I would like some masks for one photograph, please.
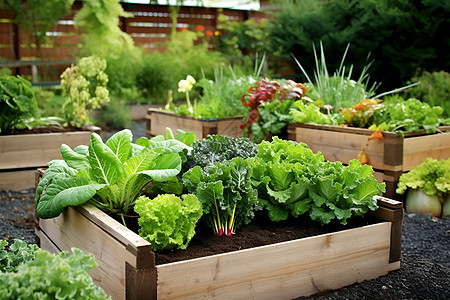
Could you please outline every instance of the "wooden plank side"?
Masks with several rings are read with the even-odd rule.
[[[169,114],[165,113],[161,113],[157,111],[153,111],[149,110],[150,114],[151,130],[151,135],[155,136],[157,135],[165,135],[166,126],[170,128],[176,133],[176,129],[181,129],[185,131],[192,131],[196,134],[198,138],[201,138],[203,134],[203,127],[201,121],[189,118],[184,118]]]
[[[104,233],[104,231],[72,208],[70,207],[65,210],[63,214],[54,219],[39,219],[39,227],[51,240],[59,249],[68,251],[73,247],[79,248],[85,252],[94,254],[96,260],[100,267],[91,270],[91,275],[95,282],[109,295],[114,299],[125,299],[125,261],[134,267],[136,266],[136,257],[129,252],[124,245],[109,235]]]
[[[55,159],[61,159],[60,148],[63,143],[68,145],[73,148],[81,144],[88,145],[90,139],[91,133],[90,131],[81,131],[79,132],[51,133],[43,134],[22,135],[4,136],[0,136],[0,169],[11,169],[20,168],[41,167],[46,166],[49,161]]]
[[[288,299],[300,296],[306,296],[323,290],[336,289],[361,280],[372,279],[385,274],[389,271],[389,248],[391,223],[386,222],[339,232],[229,253],[203,258],[157,266],[158,274],[158,299],[195,298],[229,298]]]
[[[413,168],[420,164],[428,157],[430,157],[439,160],[444,159],[448,159],[450,156],[450,131],[445,133],[435,134],[417,137],[410,137],[404,139],[404,147],[403,151],[404,159],[403,171],[408,171]]]
[[[238,138],[242,137],[243,131],[240,127],[240,126],[243,122],[242,121],[242,117],[237,117],[239,118],[229,119],[219,119],[217,123],[217,130],[218,134],[236,138]]]
[[[29,169],[22,170],[11,170],[0,172],[0,190],[15,190],[30,189],[35,187],[35,174],[36,170],[34,169],[29,170]]]
[[[346,164],[351,160],[356,158],[359,153],[367,142],[367,136],[363,135],[353,134],[338,132],[318,130],[305,128],[296,128],[296,141],[306,143],[315,153],[320,151],[324,156],[326,160],[333,161],[340,161]],[[384,165],[384,147],[382,142],[378,141],[371,141],[365,152],[369,158],[371,165],[375,168],[383,169]]]

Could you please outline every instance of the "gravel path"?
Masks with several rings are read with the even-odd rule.
[[[410,213],[405,213],[403,225],[401,268],[377,279],[356,284],[334,291],[318,294],[304,299],[450,299],[450,218],[440,219],[434,219],[430,216]],[[34,224],[34,189],[22,191],[0,191],[0,239],[11,240],[17,237],[30,243],[35,243]]]

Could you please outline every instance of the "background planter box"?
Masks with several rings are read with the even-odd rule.
[[[382,222],[375,224],[312,237],[205,257],[160,265],[155,265],[155,256],[149,243],[98,209],[87,206],[67,208],[63,214],[54,219],[38,220],[36,230],[41,248],[55,252],[76,247],[95,255],[99,267],[91,270],[91,275],[96,283],[115,299],[158,299],[191,298],[223,298],[290,299],[300,296],[306,296],[330,289],[338,289],[356,282],[373,279],[386,274],[390,271],[400,268],[401,234],[403,211],[401,203],[381,197],[377,197],[380,208],[374,213]]]
[[[147,137],[151,138],[157,135],[165,135],[165,131],[166,127],[171,128],[175,134],[177,129],[181,129],[185,131],[193,131],[199,139],[206,138],[208,134],[215,134],[238,138],[242,136],[243,131],[240,127],[243,117],[234,117],[206,120],[198,120],[188,116],[178,116],[177,114],[156,109],[150,108],[147,112]]]
[[[443,159],[448,159],[450,156],[450,126],[442,126],[438,128],[439,133],[433,134],[427,134],[423,131],[417,132],[405,132],[404,138],[393,132],[383,132],[384,137],[381,141],[371,140],[365,152],[369,159],[369,164],[373,166],[375,173],[375,177],[380,181],[385,181],[387,185],[386,197],[399,199],[399,197],[395,192],[398,180],[401,174],[415,167],[423,162],[428,156],[438,160]],[[288,131],[289,139],[306,143],[315,153],[321,151],[327,161],[340,161],[346,165],[352,159],[356,159],[357,155],[362,149],[367,142],[368,138],[373,131],[367,129],[335,126],[331,125],[303,124],[289,124]]]
[[[63,132],[55,133],[26,134],[22,135],[6,135],[0,136],[0,190],[8,190],[34,188],[35,182],[35,177],[36,169],[42,167],[46,167],[48,162],[55,159],[61,159],[60,148],[63,142],[73,148],[81,144],[88,145],[92,131],[101,134],[101,128],[94,126],[86,126],[84,131]]]

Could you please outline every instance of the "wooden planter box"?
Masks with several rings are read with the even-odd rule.
[[[393,132],[383,132],[384,138],[381,140],[371,140],[365,151],[369,159],[369,164],[374,167],[376,179],[387,182],[387,191],[385,196],[391,198],[399,198],[395,191],[398,180],[401,174],[415,167],[423,162],[428,156],[438,160],[443,159],[448,159],[450,156],[450,126],[442,126],[438,128],[439,133],[433,134],[427,134],[423,131],[417,132],[404,132],[404,138]],[[323,154],[326,160],[333,161],[340,161],[346,165],[351,159],[356,159],[357,155],[362,149],[367,142],[368,138],[373,131],[367,129],[329,125],[303,124],[289,124],[288,131],[289,139],[306,143],[315,153],[319,151]]]
[[[147,137],[151,138],[157,135],[165,135],[167,127],[171,128],[175,134],[177,129],[181,129],[185,131],[193,131],[199,139],[205,138],[210,134],[215,134],[238,138],[242,136],[243,131],[240,127],[243,117],[233,117],[217,119],[203,120],[195,119],[189,116],[180,116],[174,113],[160,110],[151,107],[147,112]]]
[[[8,190],[28,188],[33,188],[35,184],[35,173],[37,168],[45,167],[49,161],[56,159],[61,159],[60,148],[63,142],[73,148],[81,144],[88,145],[92,131],[101,134],[101,128],[94,126],[87,126],[85,131],[34,134],[14,135],[6,135],[0,136],[0,190]]]
[[[327,290],[338,289],[354,283],[376,278],[400,267],[401,237],[403,210],[400,202],[377,196],[379,208],[373,215],[384,221],[376,224],[280,243],[221,254],[160,265],[155,265],[155,255],[150,244],[136,234],[96,208],[87,206],[67,208],[63,214],[54,219],[38,220],[36,229],[36,233],[40,240],[40,247],[50,251],[57,252],[75,247],[94,254],[99,267],[91,270],[90,274],[96,283],[115,299],[165,299],[186,298],[257,299],[290,299],[301,296],[306,296]]]

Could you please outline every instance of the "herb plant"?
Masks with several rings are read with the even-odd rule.
[[[35,245],[23,245],[24,242],[15,241],[11,247],[18,244],[17,249],[13,250],[14,255],[6,254],[7,260],[13,257],[14,261],[23,261],[12,269],[0,271],[0,293],[4,299],[96,299],[109,299],[101,288],[95,285],[87,272],[91,269],[97,267],[93,254],[86,255],[80,249],[72,248],[72,256],[66,250],[56,255],[40,249]],[[1,250],[0,255],[4,256],[5,252]],[[4,245],[2,240],[0,245]],[[16,251],[21,248],[20,252]]]
[[[252,169],[247,161],[240,157],[236,157],[231,160],[217,163],[203,168],[199,166],[194,167],[183,174],[183,185],[188,192],[195,194],[202,204],[204,218],[208,226],[214,230],[215,234],[219,235],[226,234],[228,237],[244,224],[248,224],[254,216],[254,212],[257,202],[257,190],[253,188],[251,183]]]
[[[175,176],[180,172],[182,160],[178,153],[190,147],[176,140],[149,140],[141,137],[134,145],[131,131],[126,129],[115,134],[104,143],[97,134],[93,132],[88,146],[81,145],[73,149],[64,144],[60,148],[64,160],[56,160],[49,162],[49,166],[37,187],[35,201],[37,215],[42,218],[50,218],[58,216],[67,205],[79,205],[87,202],[105,211],[123,216],[132,208],[136,200],[144,191],[148,183],[153,183],[151,190],[161,190],[165,192],[181,193],[182,187]]]
[[[202,206],[197,197],[191,194],[182,195],[181,198],[173,194],[163,194],[151,199],[143,195],[137,199],[134,209],[139,216],[138,222],[140,227],[139,231],[139,235],[151,243],[153,250],[168,249],[185,249],[195,233],[195,227],[197,222],[203,214]]]

